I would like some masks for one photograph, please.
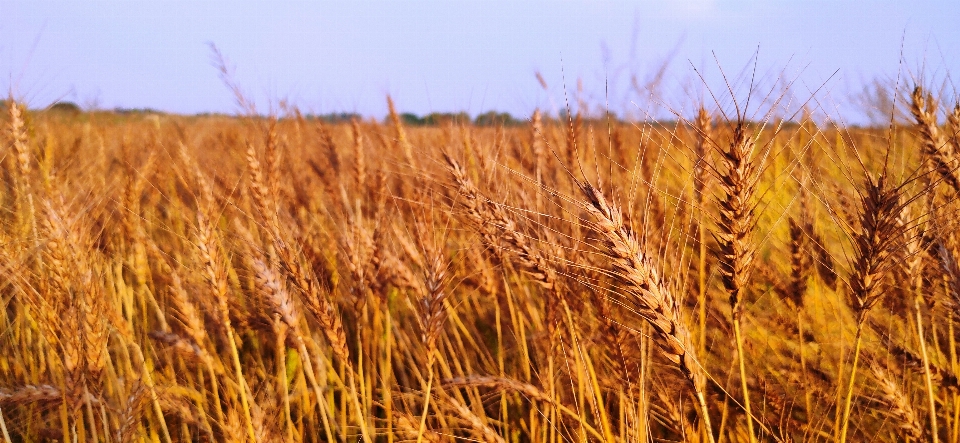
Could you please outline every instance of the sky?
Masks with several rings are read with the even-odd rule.
[[[89,108],[149,108],[176,113],[240,112],[233,95],[220,76],[210,48],[215,44],[226,60],[232,82],[263,112],[276,111],[282,102],[308,113],[353,112],[380,118],[386,113],[386,95],[391,95],[401,111],[419,114],[465,111],[473,115],[495,109],[526,118],[536,107],[551,113],[582,102],[586,109],[639,117],[669,113],[687,114],[700,101],[728,110],[752,96],[755,110],[780,98],[782,109],[795,109],[805,104],[835,117],[858,120],[857,97],[873,81],[911,83],[918,79],[954,94],[950,73],[960,73],[960,3],[956,1],[758,1],[736,0],[650,1],[524,1],[463,0],[441,1],[143,1],[0,1],[0,88],[37,108],[65,99]]]

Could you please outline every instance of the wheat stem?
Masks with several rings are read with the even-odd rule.
[[[391,376],[393,371],[392,362],[393,332],[392,317],[388,299],[386,303],[385,328],[384,360],[381,370],[382,390],[383,403],[387,433],[387,443],[394,443],[393,426],[393,405],[391,387]]]
[[[705,394],[701,391],[695,393],[703,422],[702,428],[704,431],[708,443],[714,443],[714,439],[710,417],[708,403],[707,405]]]
[[[417,443],[423,443],[423,436],[426,429],[426,419],[429,411],[431,392],[434,376],[433,359],[432,355],[429,359],[428,370],[429,372],[427,385],[425,390],[423,411],[421,415],[419,425],[417,437]]]
[[[160,427],[161,433],[165,443],[170,443],[172,442],[166,422],[164,418],[162,409],[156,392],[155,385],[152,374],[153,368],[145,358],[139,345],[135,343],[130,343],[136,353],[136,355],[143,367],[143,379],[148,391],[149,396]]]
[[[231,358],[237,380],[239,387],[239,396],[241,401],[241,405],[246,421],[246,425],[248,436],[252,442],[258,442],[252,421],[250,403],[248,399],[246,383],[243,374],[242,365],[240,361],[238,349],[236,345],[235,337],[233,329],[229,323],[229,319],[224,320],[227,337],[227,341],[231,354]],[[224,313],[225,318],[230,314]]]
[[[699,243],[698,274],[698,297],[699,319],[699,355],[705,355],[706,350],[707,312],[707,290],[706,286],[707,276],[706,265],[707,259],[706,236],[706,232],[703,226],[703,218],[701,214],[700,221],[700,226],[698,230]]]
[[[957,359],[955,334],[954,317],[953,312],[949,312],[948,317],[949,359],[951,371],[957,374],[958,363]],[[949,440],[953,443],[957,443],[960,436],[960,407],[960,395],[953,393],[952,398],[953,415],[952,426],[948,426],[950,430]],[[947,415],[948,419],[951,416]]]
[[[583,369],[577,372],[585,372],[589,378],[590,386],[592,401],[598,412],[601,429],[604,436],[604,440],[611,443],[616,441],[611,430],[595,370],[589,356],[584,354],[580,339],[574,327],[573,317],[566,300],[561,299],[561,303],[564,309],[571,335],[571,339],[576,349],[574,353],[579,367]]]
[[[351,364],[346,364],[345,368],[347,377],[347,386],[357,417],[357,423],[364,441],[372,441],[368,432],[366,425],[366,421],[362,403],[358,393],[355,372]]]
[[[288,441],[293,441],[293,427],[290,404],[289,389],[289,384],[287,375],[286,354],[286,347],[285,342],[287,334],[287,324],[280,319],[280,314],[274,314],[274,321],[275,329],[277,333],[276,342],[277,376],[280,386],[283,405],[283,415],[284,425],[286,429],[286,437]]]
[[[931,439],[931,443],[938,443],[939,438],[938,433],[936,405],[936,399],[931,374],[929,360],[923,327],[921,308],[922,295],[919,290],[914,300],[917,330],[923,361],[924,376],[927,394],[930,421]]]
[[[842,410],[842,417],[838,431],[837,441],[840,443],[846,443],[852,401],[854,393],[854,389],[860,354],[862,341],[863,325],[863,321],[858,323],[854,347],[852,365],[848,382]]]
[[[751,442],[756,442],[756,438],[754,428],[749,396],[748,379],[747,381],[743,345],[743,337],[741,327],[741,319],[739,315],[735,315],[733,321],[735,336],[738,357],[737,357],[740,374],[742,391],[743,391],[743,405],[745,412],[748,431]]]
[[[812,419],[811,415],[813,412],[811,395],[807,371],[804,348],[804,335],[802,310],[798,308],[797,311],[798,338],[798,350],[801,368],[804,392],[805,412],[808,424],[812,423]]]
[[[329,421],[323,392],[316,378],[311,360],[310,354],[307,349],[302,335],[298,332],[294,330],[294,335],[300,355],[300,359],[303,366],[303,371],[314,392],[317,399],[318,406],[321,411],[321,417],[323,422],[325,435],[329,442],[334,441]]]

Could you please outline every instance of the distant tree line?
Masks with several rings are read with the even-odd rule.
[[[449,124],[473,124],[479,126],[511,126],[522,125],[526,121],[514,118],[511,114],[504,112],[488,111],[472,119],[466,112],[454,113],[442,113],[434,112],[421,117],[413,113],[404,113],[400,114],[401,121],[408,126],[433,126]]]
[[[506,112],[489,111],[472,118],[467,112],[449,113],[434,112],[422,116],[408,112],[399,114],[402,124],[412,127],[420,127],[469,124],[484,127],[507,126],[521,126],[529,123],[529,119],[519,119]],[[586,116],[578,114],[569,115],[564,108],[556,116],[543,115],[543,122],[553,124],[566,124],[570,122],[575,125],[591,124],[598,125],[610,123],[625,123],[611,112],[601,116]],[[321,114],[304,114],[303,117],[308,120],[318,120],[331,124],[349,123],[354,120],[362,121],[366,118],[359,113],[347,112],[337,112]],[[80,105],[68,101],[59,101],[46,108],[47,111],[66,114],[78,114],[84,112]],[[163,115],[165,112],[149,108],[118,108],[105,111],[120,115],[145,115],[152,114]],[[658,126],[671,127],[677,124],[676,120],[668,119],[655,121]],[[229,116],[225,114],[213,113],[198,113],[196,117],[219,116]],[[799,122],[793,121],[779,122],[787,127],[797,126]],[[7,109],[6,100],[0,100],[0,109]],[[383,118],[388,125],[390,116]],[[745,122],[749,124],[757,124],[760,122]]]
[[[500,125],[509,126],[523,125],[527,121],[513,117],[510,113],[503,112],[489,111],[472,118],[467,112],[451,113],[434,112],[423,116],[408,112],[399,114],[402,123],[408,126],[434,126],[450,124],[473,124],[479,126],[496,126]],[[342,113],[312,114],[303,115],[308,119],[317,119],[329,123],[345,123],[354,120],[364,120],[361,114],[340,112]],[[389,115],[384,120],[389,121]]]
[[[303,117],[309,120],[313,119],[320,120],[326,123],[348,123],[355,120],[363,121],[363,116],[356,113],[349,113],[341,112],[339,113],[331,113],[315,115],[316,114],[307,114]]]
[[[525,124],[524,120],[514,118],[511,114],[504,112],[489,111],[479,115],[473,119],[465,112],[455,113],[440,113],[434,112],[421,117],[412,113],[402,113],[400,116],[404,124],[411,126],[433,126],[447,124],[451,123],[456,124],[473,124],[479,126],[513,126]]]

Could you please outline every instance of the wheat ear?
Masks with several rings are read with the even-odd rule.
[[[889,408],[889,413],[895,418],[894,422],[902,433],[914,441],[924,441],[924,430],[918,417],[910,403],[909,399],[895,379],[877,363],[871,361],[870,368],[879,384],[881,401]]]
[[[876,180],[868,176],[865,185],[866,189],[860,192],[860,212],[859,229],[854,236],[854,255],[853,272],[850,279],[851,303],[856,316],[857,331],[855,339],[853,360],[837,435],[839,443],[844,443],[846,439],[852,400],[861,348],[864,324],[870,311],[879,301],[883,294],[884,275],[889,269],[894,251],[901,246],[903,233],[897,222],[902,208],[900,201],[901,188],[888,185],[886,175],[882,174]]]
[[[922,231],[916,234],[908,233],[906,226],[912,222],[912,214],[905,206],[900,214],[898,226],[903,233],[904,237],[903,245],[907,275],[910,280],[910,287],[914,294],[913,300],[916,326],[921,352],[925,385],[928,403],[930,426],[930,434],[932,443],[938,443],[939,438],[936,408],[936,395],[934,390],[932,373],[924,330],[922,311],[922,307],[924,303],[923,290],[923,272],[925,263],[923,259],[923,250],[928,246],[922,241],[923,235]]]
[[[446,316],[444,305],[448,293],[445,289],[445,283],[447,268],[442,256],[438,251],[429,259],[423,273],[423,286],[424,290],[418,302],[418,316],[423,332],[422,338],[427,347],[428,380],[425,392],[423,411],[420,420],[417,437],[417,442],[422,443],[426,425],[426,418],[429,411],[431,392],[434,376],[434,363],[437,356],[437,349],[436,342],[440,335]]]
[[[682,321],[679,300],[674,297],[666,283],[661,278],[652,259],[644,249],[617,206],[609,204],[601,191],[588,183],[579,183],[579,187],[586,200],[584,207],[593,217],[592,229],[600,235],[604,243],[609,261],[608,271],[616,283],[618,289],[624,291],[636,312],[651,325],[655,333],[654,337],[665,357],[675,365],[689,382],[698,401],[701,415],[709,441],[713,443],[713,438],[706,399],[704,370],[697,361],[688,328]]]
[[[805,231],[809,230],[809,221],[805,212],[805,204],[803,207],[804,215],[801,216],[803,221],[798,222],[792,217],[788,219],[790,242],[790,275],[784,296],[792,304],[796,311],[798,335],[798,349],[804,392],[804,403],[805,411],[808,418],[812,413],[812,402],[809,383],[807,376],[806,362],[804,348],[804,329],[803,314],[804,298],[807,288],[807,280],[810,274],[809,241]]]
[[[323,392],[316,378],[310,356],[305,343],[305,339],[300,330],[300,313],[293,298],[286,288],[283,281],[273,267],[267,264],[258,253],[252,260],[252,265],[255,276],[256,284],[261,296],[271,309],[281,325],[292,334],[296,343],[304,373],[316,397],[321,413],[326,438],[330,441],[333,439],[329,423],[327,406],[323,400]],[[285,399],[285,413],[289,424],[290,418],[289,400]],[[366,432],[365,423],[361,422],[361,429]],[[287,377],[282,372],[278,377]]]
[[[509,216],[504,206],[484,198],[468,178],[463,168],[451,156],[445,156],[449,170],[457,186],[468,216],[477,227],[484,241],[489,247],[498,248],[503,246],[520,270],[549,292],[551,298],[547,300],[548,310],[554,302],[559,302],[563,307],[571,334],[575,341],[579,341],[567,300],[563,296],[564,292],[559,286],[556,266],[546,260],[540,252],[531,245],[527,237],[521,233],[516,223]],[[587,359],[581,359],[577,354],[578,364],[582,364],[590,375],[593,396],[606,439],[612,440],[613,436],[599,386],[592,363]],[[621,352],[620,340],[621,328],[607,316],[603,315],[605,326],[603,330],[605,339],[613,343],[615,352]],[[603,310],[602,300],[597,306]]]
[[[718,263],[721,279],[728,294],[731,307],[745,413],[750,441],[756,442],[746,371],[744,353],[744,339],[742,330],[743,301],[749,284],[755,253],[755,245],[751,237],[756,223],[754,195],[759,178],[757,162],[753,160],[754,142],[747,134],[744,123],[740,121],[734,128],[733,140],[722,156],[722,162],[725,167],[719,178],[723,196],[719,204],[720,214],[715,235],[719,244]]]
[[[205,276],[209,283],[216,301],[219,316],[227,335],[227,343],[230,350],[236,377],[248,435],[251,441],[256,442],[256,436],[251,415],[251,409],[235,336],[230,317],[228,285],[219,243],[216,239],[213,227],[205,214],[205,210],[201,208],[197,213],[197,232],[198,238],[197,245],[200,256],[203,263]]]
[[[923,153],[927,160],[945,182],[957,192],[960,192],[960,161],[957,157],[958,153],[951,149],[952,144],[947,144],[937,125],[936,110],[936,103],[932,96],[924,93],[923,87],[916,86],[911,94],[912,99],[910,109],[915,119],[920,134]]]
[[[705,352],[706,342],[707,294],[706,290],[707,280],[707,256],[706,233],[704,215],[705,193],[706,181],[709,177],[706,161],[709,148],[708,144],[712,142],[713,136],[713,128],[712,119],[706,109],[701,107],[695,120],[696,136],[696,143],[694,147],[695,164],[693,170],[693,184],[695,203],[698,211],[697,236],[698,262],[697,261],[698,279],[699,331],[699,350],[701,354]]]
[[[400,117],[396,110],[396,109],[393,99],[388,94],[387,99],[389,115],[391,122],[394,127],[396,134],[396,143],[403,155],[404,159],[410,167],[417,167],[413,153],[412,146],[408,139]]]
[[[950,143],[950,148],[955,155],[960,153],[960,102],[957,102],[947,119],[947,137]]]

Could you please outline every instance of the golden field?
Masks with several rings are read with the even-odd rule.
[[[960,240],[956,214],[960,189],[960,110],[917,89],[901,103],[908,118],[882,128],[845,128],[811,120],[742,119],[708,108],[671,122],[622,122],[605,118],[534,116],[522,125],[475,125],[450,120],[431,126],[407,126],[392,108],[386,121],[325,122],[290,111],[274,118],[29,111],[9,100],[4,109],[0,177],[0,438],[7,442],[340,441],[407,441],[558,442],[960,441],[960,389],[955,319],[960,317]]]

